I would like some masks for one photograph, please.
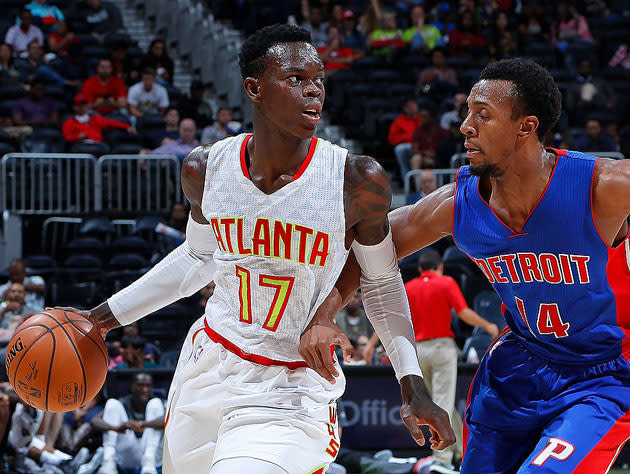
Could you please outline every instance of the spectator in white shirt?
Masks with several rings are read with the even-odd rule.
[[[148,67],[142,70],[142,80],[131,87],[128,92],[127,100],[130,114],[135,117],[142,117],[147,114],[159,114],[163,117],[169,104],[168,93],[164,87],[156,83],[156,71],[152,68]]]
[[[27,51],[30,43],[34,41],[43,46],[44,44],[44,37],[42,31],[36,26],[32,25],[32,15],[29,9],[24,8],[20,14],[20,23],[13,26],[7,31],[5,38],[5,42],[9,44],[13,47],[14,53],[17,56]]]

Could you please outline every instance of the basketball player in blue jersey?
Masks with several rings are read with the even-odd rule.
[[[256,32],[243,44],[240,59],[244,88],[253,105],[254,133],[238,135],[192,151],[182,165],[182,187],[192,206],[185,241],[145,275],[86,314],[105,334],[112,328],[132,322],[187,295],[192,295],[213,279],[217,285],[203,317],[193,325],[184,344],[169,394],[164,439],[164,472],[168,474],[288,474],[323,474],[339,449],[335,401],[344,391],[345,380],[322,376],[310,369],[298,351],[301,334],[334,286],[352,246],[361,268],[365,309],[387,350],[402,388],[402,417],[413,437],[423,445],[424,438],[418,424],[431,426],[433,447],[441,449],[455,442],[446,412],[429,400],[417,361],[410,315],[387,217],[392,195],[385,172],[373,158],[348,154],[346,150],[314,136],[325,98],[323,65],[306,29],[278,24]],[[349,341],[340,335],[333,341],[348,349]],[[104,463],[109,464],[110,449],[104,446]],[[308,332],[314,341],[321,336],[316,329]]]
[[[588,474],[608,472],[630,434],[630,332],[607,275],[608,258],[627,235],[626,219],[630,212],[630,160],[599,159],[578,152],[543,148],[543,138],[560,116],[561,96],[549,73],[532,61],[516,58],[487,65],[468,97],[469,112],[461,127],[470,164],[459,169],[456,182],[445,186],[413,205],[390,212],[390,221],[399,259],[447,235],[478,264],[502,299],[508,327],[487,350],[472,384],[465,416],[464,440],[465,452],[460,472],[467,474],[512,473],[575,473]],[[335,334],[331,314],[358,284],[357,270],[350,259],[337,285],[338,294],[332,293],[310,324],[301,347],[311,364],[327,375],[325,357],[316,362],[307,334],[320,326]]]

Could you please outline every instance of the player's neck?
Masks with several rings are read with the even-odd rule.
[[[557,157],[551,153],[546,152],[542,145],[526,151],[516,156],[512,156],[509,163],[501,176],[489,180],[490,188],[486,192],[489,197],[489,202],[494,209],[501,208],[509,210],[508,214],[519,224],[521,219],[525,219],[540,200],[551,178]],[[511,225],[512,228],[520,228],[520,225]]]
[[[260,126],[254,122],[254,135],[248,144],[249,168],[250,176],[264,177],[264,180],[272,182],[282,175],[293,175],[300,167],[308,153],[311,139],[303,139],[285,134],[274,127]]]

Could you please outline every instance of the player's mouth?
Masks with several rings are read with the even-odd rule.
[[[321,109],[321,105],[309,105],[303,110],[302,115],[306,117],[310,122],[317,124],[320,120]]]
[[[477,156],[482,153],[481,149],[478,147],[468,142],[465,142],[464,146],[466,150],[466,157],[470,160],[472,156],[473,158]]]

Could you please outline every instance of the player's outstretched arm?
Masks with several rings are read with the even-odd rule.
[[[171,252],[143,276],[90,311],[80,311],[70,308],[66,308],[88,317],[97,327],[104,338],[109,330],[135,321],[186,296],[192,295],[213,279],[215,269],[213,258],[216,242],[209,224],[203,215],[201,208],[207,159],[210,146],[201,146],[193,150],[183,162],[181,178],[183,191],[191,204],[191,212],[186,231],[186,241]]]

